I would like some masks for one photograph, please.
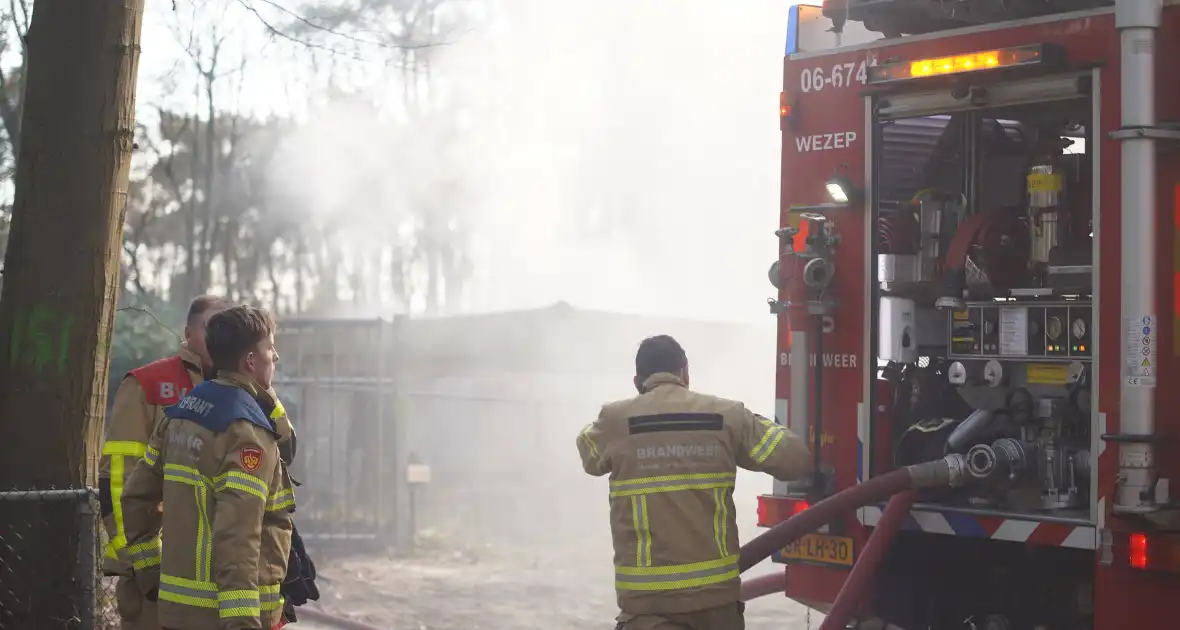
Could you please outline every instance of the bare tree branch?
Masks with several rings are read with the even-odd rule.
[[[246,0],[236,0],[238,4],[254,16],[268,33],[273,37],[285,40],[308,49],[324,51],[332,55],[343,56],[358,61],[367,61],[364,57],[351,53],[347,53],[328,46],[318,44],[295,37],[280,30],[259,13],[257,9]]]
[[[443,45],[449,42],[429,43],[422,43],[416,44],[409,41],[395,44],[391,44],[383,42],[364,39],[321,25],[282,6],[271,0],[256,0],[266,5],[270,6],[300,23],[314,30],[342,38],[356,43],[394,50],[409,50],[427,48]],[[248,0],[239,0],[242,4],[247,4]]]
[[[359,61],[368,61],[364,56],[354,53],[343,51],[334,47],[304,39],[281,29],[263,16],[254,5],[255,1],[270,7],[292,19],[299,24],[317,32],[340,38],[353,43],[389,50],[406,51],[425,49],[447,45],[452,42],[441,41],[415,42],[412,37],[396,36],[393,43],[361,38],[321,24],[279,4],[273,0],[236,0],[236,2],[254,16],[269,34],[309,49],[321,51]]]

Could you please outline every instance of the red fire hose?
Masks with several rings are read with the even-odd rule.
[[[740,595],[740,601],[744,602],[775,593],[783,593],[786,588],[786,571],[777,571],[764,575],[742,581]]]
[[[821,624],[819,630],[841,630],[846,627],[864,603],[867,595],[870,591],[877,568],[900,529],[905,518],[916,499],[916,492],[910,491],[896,495],[890,499],[882,517],[867,542],[851,572],[845,581],[830,610]]]
[[[864,506],[884,501],[897,494],[905,491],[944,486],[958,486],[963,484],[965,464],[962,455],[952,454],[942,459],[910,466],[881,475],[835,494],[771,528],[741,547],[739,554],[739,570],[743,572],[804,535],[814,531],[842,515]]]
[[[893,471],[847,489],[820,502],[768,530],[741,548],[739,554],[739,569],[743,572],[770,556],[773,552],[828,523],[843,514],[861,507],[890,499],[885,511],[819,630],[836,630],[845,627],[858,611],[871,587],[876,570],[897,533],[916,498],[915,490],[944,486],[956,487],[965,484],[965,462],[962,455],[952,454],[942,459]],[[741,601],[748,601],[768,594],[785,591],[786,575],[785,571],[742,582]]]

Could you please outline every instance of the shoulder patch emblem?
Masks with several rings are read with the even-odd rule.
[[[256,472],[260,467],[262,462],[263,452],[261,448],[254,446],[247,446],[240,449],[239,457],[240,463],[243,469],[249,472]]]

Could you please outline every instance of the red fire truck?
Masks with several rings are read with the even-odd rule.
[[[1172,0],[1061,1],[1038,0],[829,0],[827,6],[792,7],[780,100],[782,163],[780,258],[769,275],[779,294],[768,302],[779,318],[776,420],[812,440],[817,472],[801,483],[779,483],[759,500],[759,525],[771,527],[825,498],[902,466],[961,453],[970,484],[922,492],[860,599],[857,623],[911,630],[1119,630],[1175,627],[1180,595],[1180,506],[1168,486],[1180,473],[1180,373],[1180,70],[1180,5]],[[821,611],[829,610],[883,513],[883,504],[869,504],[786,547],[774,559],[786,565],[785,595]]]

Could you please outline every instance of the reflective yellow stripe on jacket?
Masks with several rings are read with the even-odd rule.
[[[225,618],[240,617],[259,617],[261,613],[260,594],[259,590],[233,590],[218,592],[218,601],[219,617]]]
[[[579,435],[579,439],[584,440],[590,453],[595,459],[601,459],[601,454],[595,442],[590,435],[591,429],[593,428],[593,424],[588,424]]]
[[[148,445],[143,456],[144,461],[150,466],[155,466],[160,455],[160,451],[150,445]]]
[[[723,558],[690,564],[651,567],[616,567],[616,588],[623,590],[632,590],[647,591],[684,589],[711,585],[739,578],[738,555],[734,555]]]
[[[147,542],[127,547],[127,552],[133,568],[137,570],[142,570],[154,566],[159,566],[161,563],[161,553],[162,549],[160,537],[157,537]]]
[[[104,443],[102,455],[109,457],[110,467],[110,475],[109,479],[115,530],[106,547],[105,556],[112,559],[118,559],[118,553],[127,545],[121,500],[123,493],[124,480],[129,468],[128,464],[133,466],[136,459],[143,457],[147,449],[147,445],[141,442],[127,441],[112,441]],[[124,458],[132,458],[129,463]]]
[[[786,434],[783,427],[766,418],[760,417],[758,419],[767,429],[759,441],[749,453],[750,458],[761,465],[774,451]]]
[[[206,580],[196,580],[161,574],[158,592],[158,600],[184,605],[202,608],[216,609],[218,605],[216,584]]]
[[[216,588],[214,584],[211,594],[206,587],[212,584],[211,571],[212,549],[212,537],[211,520],[207,511],[208,492],[213,486],[213,481],[194,468],[175,464],[166,463],[164,467],[164,480],[194,487],[194,494],[199,516],[196,520],[196,542],[194,550],[194,570],[195,580],[176,577],[185,584],[173,584],[185,588],[184,593],[176,592],[177,596],[185,599],[171,599],[165,596],[162,576],[160,599],[186,605],[199,605],[194,603],[198,591],[203,593],[200,597],[204,607],[216,607]]]
[[[280,585],[265,585],[256,590],[249,589],[220,591],[212,578],[212,545],[213,534],[208,507],[208,493],[232,489],[252,494],[269,503],[280,501],[278,494],[270,497],[266,483],[241,471],[231,471],[212,480],[193,467],[174,464],[164,464],[164,480],[188,485],[194,488],[198,513],[195,552],[194,579],[168,575],[160,575],[159,600],[200,608],[217,609],[220,618],[257,617],[264,611],[275,610],[282,607],[282,599],[279,594]]]
[[[613,499],[629,499],[631,503],[633,527],[636,533],[636,553],[635,566],[616,566],[616,588],[623,590],[671,590],[698,587],[724,582],[738,577],[738,556],[729,554],[726,538],[729,514],[727,503],[728,494],[735,487],[736,473],[691,473],[611,481],[609,496]],[[652,494],[711,490],[715,502],[713,526],[719,559],[679,565],[652,566],[651,550],[652,536],[650,529],[647,497]]]
[[[736,473],[692,473],[612,481],[610,485],[610,498],[690,490],[710,490],[716,488],[734,488]]]
[[[265,612],[277,610],[283,607],[284,601],[280,594],[281,585],[275,583],[275,585],[260,586],[260,605],[261,611]]]
[[[292,488],[285,488],[271,495],[267,501],[266,510],[272,512],[292,508],[295,504],[295,496]]]
[[[720,556],[724,558],[730,555],[728,550],[727,537],[728,535],[727,528],[729,516],[728,511],[728,505],[726,499],[726,490],[723,488],[713,488],[714,510],[714,537],[718,550]]]

